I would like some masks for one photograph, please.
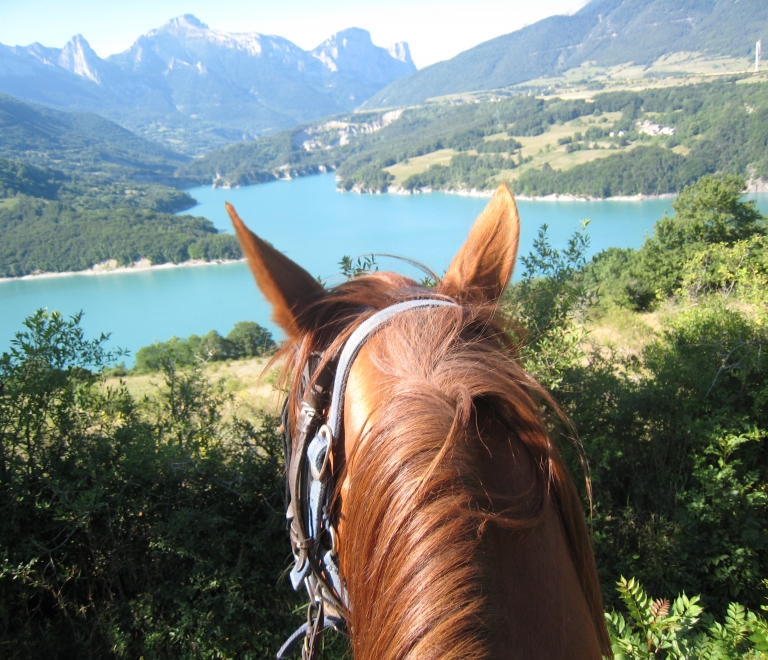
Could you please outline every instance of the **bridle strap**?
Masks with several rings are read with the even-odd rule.
[[[362,347],[371,336],[386,323],[399,314],[417,308],[448,306],[459,306],[451,301],[432,298],[410,300],[394,304],[374,314],[358,326],[346,342],[340,354],[333,388],[328,425],[335,439],[340,437],[344,398],[348,377],[355,359]]]

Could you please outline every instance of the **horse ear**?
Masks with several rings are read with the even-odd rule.
[[[297,338],[309,329],[307,326],[308,320],[305,313],[310,305],[325,295],[325,289],[304,269],[249,230],[229,203],[225,204],[234,226],[240,243],[259,288],[273,308],[273,320],[292,338]]]
[[[440,285],[440,292],[447,295],[463,297],[478,297],[485,302],[497,302],[511,278],[516,257],[519,240],[519,217],[515,201],[507,185],[503,183],[499,186],[490,202],[474,223],[468,238],[451,263]]]

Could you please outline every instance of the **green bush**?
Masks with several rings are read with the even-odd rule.
[[[5,658],[262,658],[270,656],[296,624],[291,615],[296,602],[281,576],[288,556],[282,509],[281,443],[274,418],[263,417],[259,427],[238,419],[222,421],[228,398],[194,370],[181,372],[169,366],[164,373],[165,382],[158,399],[137,403],[124,388],[106,388],[98,370],[118,357],[103,349],[104,338],[85,340],[77,316],[70,320],[40,311],[29,319],[0,359],[0,511],[0,655]]]
[[[653,235],[638,252],[637,272],[645,279],[647,288],[653,287],[659,297],[669,297],[681,283],[681,268],[698,252],[711,245],[729,246],[738,241],[765,234],[768,227],[764,219],[754,207],[754,202],[740,202],[741,191],[746,187],[743,178],[735,176],[712,177],[706,175],[692,185],[685,188],[672,205],[675,212],[673,216],[665,216],[655,224]]]
[[[705,614],[698,597],[689,598],[683,593],[672,602],[666,599],[651,599],[636,580],[621,578],[617,584],[617,591],[630,616],[627,620],[621,613],[614,611],[605,614],[616,660],[689,659],[725,660],[741,658],[755,660],[762,660],[768,657],[768,621],[736,603],[730,604],[725,615],[725,622],[721,624]]]
[[[742,182],[732,177],[705,177],[675,201],[675,216],[658,222],[655,234],[640,250],[608,249],[582,268],[586,237],[575,236],[565,250],[552,249],[542,231],[531,255],[524,259],[525,277],[507,293],[508,310],[522,324],[520,356],[539,380],[552,389],[575,425],[590,472],[594,548],[602,584],[611,584],[624,575],[633,575],[657,593],[698,593],[703,604],[717,616],[723,616],[734,600],[754,609],[761,604],[768,564],[768,378],[765,355],[768,344],[768,285],[764,219],[738,197]],[[663,305],[656,339],[636,350],[621,354],[604,345],[592,346],[584,325],[590,314],[599,315],[616,303],[633,308]],[[575,476],[580,472],[578,453],[564,445],[563,452]],[[615,594],[604,592],[606,603],[616,605]],[[597,292],[601,308],[591,307]]]
[[[743,309],[717,296],[671,316],[659,337],[638,354],[617,354],[604,347],[584,348],[584,355],[561,368],[558,398],[577,427],[590,469],[594,508],[594,548],[603,585],[614,582],[622,575],[634,575],[654,591],[701,593],[703,603],[719,616],[734,599],[753,609],[761,602],[762,579],[768,572],[768,441],[768,376],[764,355],[768,342],[768,326],[759,307]]]
[[[553,390],[559,389],[563,383],[563,373],[584,357],[583,347],[585,314],[593,295],[583,275],[586,262],[584,255],[589,246],[589,239],[585,232],[588,221],[585,221],[580,231],[575,232],[564,249],[555,249],[550,244],[546,224],[541,227],[530,254],[520,258],[524,270],[521,281],[508,289],[502,301],[504,311],[519,324],[520,355],[526,366],[542,384]]]
[[[275,347],[275,343],[270,332],[257,323],[250,321],[239,321],[233,328],[227,336],[226,339],[233,348],[232,351],[235,359],[258,357],[270,351]]]
[[[653,235],[637,250],[610,249],[595,256],[587,269],[587,279],[612,301],[631,308],[645,310],[660,300],[668,298],[685,286],[692,293],[714,290],[713,276],[723,285],[732,284],[734,275],[723,269],[727,266],[736,271],[750,267],[752,276],[742,273],[741,279],[750,286],[754,276],[764,276],[766,269],[766,236],[768,232],[768,222],[755,208],[753,203],[739,200],[746,183],[738,176],[705,176],[683,190],[673,204],[674,216],[666,215],[655,224]],[[742,248],[733,251],[740,243]]]
[[[241,321],[236,324],[225,339],[214,329],[201,337],[194,334],[187,338],[173,337],[165,342],[158,342],[139,349],[136,354],[135,373],[147,373],[158,372],[170,364],[176,367],[192,367],[199,366],[208,361],[217,361],[258,357],[274,349],[275,343],[270,332],[255,322],[249,321]]]

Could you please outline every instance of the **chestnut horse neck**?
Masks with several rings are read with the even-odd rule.
[[[351,611],[349,624],[355,660],[506,658],[554,658],[599,659],[601,653],[610,654],[596,571],[579,499],[539,414],[539,403],[552,400],[517,364],[492,304],[415,309],[394,318],[363,347],[350,372],[344,415],[344,447],[334,446],[334,471],[339,471],[337,500],[340,568]],[[284,349],[297,354],[293,372],[299,374],[312,354],[333,355],[361,323],[372,314],[414,294],[413,282],[388,273],[351,280],[314,303],[306,312],[313,326]],[[298,402],[295,382],[291,399],[294,418]]]

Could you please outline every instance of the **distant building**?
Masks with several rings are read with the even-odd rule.
[[[756,41],[755,65],[755,72],[759,72],[759,61],[761,53],[761,40]]]
[[[638,121],[636,125],[639,132],[654,136],[657,135],[673,135],[675,132],[675,127],[661,126],[658,124],[654,124],[648,120],[643,121]]]

